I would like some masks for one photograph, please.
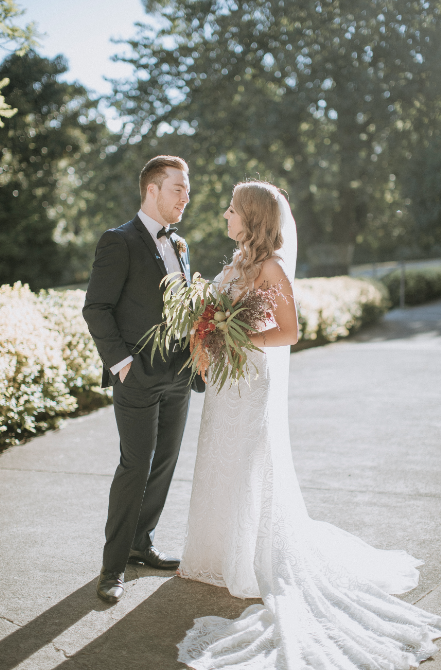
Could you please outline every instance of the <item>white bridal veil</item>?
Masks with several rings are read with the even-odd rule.
[[[291,284],[294,280],[296,267],[297,247],[297,238],[296,227],[289,203],[282,193],[279,192],[277,198],[280,213],[282,234],[283,238],[283,244],[282,249],[277,252],[282,258]]]
[[[207,388],[192,498],[192,538],[187,555],[184,550],[183,564],[191,566],[191,556],[198,571],[201,553],[208,556],[207,565],[216,564],[220,553],[226,557],[219,585],[227,586],[238,597],[262,596],[264,605],[251,605],[235,620],[206,615],[196,620],[179,646],[179,660],[198,670],[393,670],[409,670],[437,650],[431,641],[441,634],[441,619],[389,595],[402,593],[416,586],[420,562],[403,551],[384,551],[375,549],[356,537],[330,524],[312,520],[308,515],[296,476],[291,451],[288,416],[289,347],[268,347],[262,355],[262,372],[240,396],[234,388],[231,392],[225,387],[218,396]],[[277,190],[284,242],[280,254],[290,281],[294,281],[297,247],[296,228],[287,199]],[[218,540],[223,527],[228,528],[228,543]],[[203,576],[206,568],[204,560],[199,581],[218,582]],[[220,504],[213,505],[214,495]]]

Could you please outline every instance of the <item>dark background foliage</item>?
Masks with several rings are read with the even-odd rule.
[[[76,84],[60,83],[56,78],[68,68],[61,56],[51,61],[30,51],[24,56],[11,55],[0,66],[0,79],[7,76],[11,81],[3,90],[8,103],[19,110],[0,130],[0,144],[2,148],[0,167],[0,283],[11,283],[17,280],[30,283],[33,288],[51,286],[75,275],[75,262],[70,245],[80,233],[92,232],[97,217],[92,205],[89,209],[89,201],[95,202],[95,192],[103,175],[95,178],[103,148],[107,143],[109,134],[84,88]]]
[[[14,56],[1,63],[0,76],[12,80],[4,92],[7,102],[20,110],[0,130],[3,152],[0,197],[0,282],[26,280],[35,287],[86,280],[96,240],[102,231],[132,218],[139,205],[137,180],[140,169],[149,158],[160,153],[180,154],[190,163],[192,198],[179,230],[190,242],[193,269],[212,277],[232,250],[222,217],[235,182],[248,178],[269,179],[287,191],[298,224],[300,261],[307,268],[308,250],[321,243],[355,246],[354,262],[437,256],[441,251],[440,164],[441,98],[441,1],[392,0],[252,1],[241,3],[230,0],[178,0],[145,3],[147,13],[154,14],[159,30],[147,22],[130,42],[133,77],[115,83],[111,102],[119,111],[125,127],[118,137],[108,131],[96,105],[80,85],[59,83],[56,76],[66,67],[61,58],[49,61],[32,52],[21,58]]]

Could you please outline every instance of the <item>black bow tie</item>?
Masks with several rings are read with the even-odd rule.
[[[172,233],[177,231],[178,229],[177,227],[170,226],[167,230],[163,227],[158,231],[157,236],[158,239],[162,237],[162,236],[166,236],[168,240],[169,239]]]

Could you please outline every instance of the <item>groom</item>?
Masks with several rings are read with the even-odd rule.
[[[139,351],[138,341],[153,326],[162,321],[164,287],[158,287],[165,274],[180,271],[190,281],[189,255],[187,246],[170,225],[180,222],[189,198],[190,189],[187,163],[179,157],[157,156],[146,164],[140,174],[141,209],[133,219],[118,228],[107,230],[98,242],[83,313],[104,365],[102,387],[113,385],[114,408],[120,439],[120,461],[111,486],[102,569],[97,586],[97,596],[108,602],[115,603],[122,597],[124,589],[124,571],[127,562],[140,562],[155,568],[176,570],[180,560],[164,555],[153,546],[155,528],[163,509],[178,456],[187,416],[190,393],[188,368],[178,374],[190,352],[181,350],[179,342],[173,343],[164,362],[157,351],[151,366],[151,344]]]

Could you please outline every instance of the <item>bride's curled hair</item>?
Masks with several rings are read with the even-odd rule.
[[[238,272],[238,278],[235,285],[239,288],[252,287],[253,283],[260,273],[263,262],[276,254],[283,244],[281,228],[280,212],[278,202],[279,189],[270,183],[259,181],[240,182],[234,187],[232,202],[234,208],[241,218],[243,226],[243,232],[238,243],[238,249],[234,254],[232,264]]]

